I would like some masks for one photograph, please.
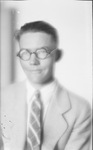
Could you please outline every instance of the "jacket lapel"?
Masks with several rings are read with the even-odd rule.
[[[47,147],[48,150],[54,149],[55,146],[60,137],[64,134],[68,126],[67,122],[66,122],[64,114],[69,111],[71,107],[70,104],[69,98],[66,91],[61,88],[62,87],[57,86],[57,88],[55,92],[55,94],[52,98],[50,105],[48,109],[47,115],[45,119],[44,126],[43,139],[43,143],[42,148],[43,150],[43,147]]]

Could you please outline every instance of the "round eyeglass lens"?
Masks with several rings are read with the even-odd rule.
[[[20,53],[20,57],[24,60],[28,60],[30,57],[30,53],[26,50],[22,50]]]
[[[48,54],[46,50],[45,49],[41,49],[36,51],[37,55],[38,58],[42,59],[46,58]]]

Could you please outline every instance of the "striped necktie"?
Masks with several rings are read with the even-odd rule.
[[[27,136],[27,141],[25,150],[40,150],[41,142],[41,110],[42,112],[41,106],[40,95],[39,91],[36,91],[35,94],[31,100],[32,100],[29,118],[28,128],[27,126],[28,129]]]

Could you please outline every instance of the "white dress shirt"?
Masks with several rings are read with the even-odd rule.
[[[53,96],[53,91],[55,90],[57,82],[58,81],[54,80],[52,82],[46,85],[45,85],[39,89],[40,93],[40,96],[43,107],[43,115],[42,113],[43,117],[43,121],[44,120],[46,115],[49,104],[51,100],[52,94]],[[28,114],[28,120],[29,118],[30,110],[31,98],[32,98],[34,94],[37,89],[33,88],[31,84],[28,80],[26,80],[26,84],[27,94],[27,100]]]

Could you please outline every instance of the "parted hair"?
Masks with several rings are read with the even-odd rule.
[[[19,41],[22,34],[28,32],[43,32],[48,34],[52,36],[53,40],[58,44],[58,34],[56,28],[54,27],[50,24],[44,21],[36,21],[32,22],[29,22],[25,24],[22,26],[21,26],[20,30],[17,30],[15,34],[16,39]]]

